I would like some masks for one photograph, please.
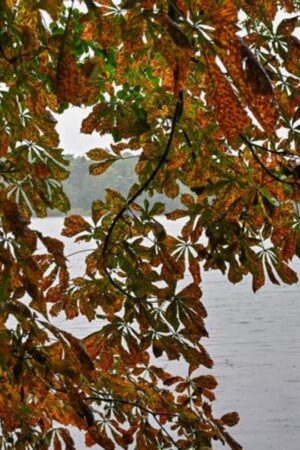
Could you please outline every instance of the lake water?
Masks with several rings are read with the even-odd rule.
[[[232,285],[218,272],[203,272],[203,301],[208,311],[207,328],[211,337],[202,341],[215,361],[215,366],[212,372],[217,378],[219,382],[214,410],[217,416],[235,410],[239,411],[241,418],[240,424],[232,430],[232,434],[243,446],[245,450],[299,450],[300,444],[300,285],[275,287],[269,284],[256,294],[252,294],[250,277],[237,285]],[[74,321],[65,321],[59,318],[57,323],[78,336],[85,336],[99,327],[99,323],[86,321],[81,318]],[[52,236],[57,236],[62,227],[62,218],[50,218],[46,220],[35,219],[33,226]],[[81,253],[70,257],[72,274],[80,274],[85,254]],[[66,246],[66,254],[85,248],[91,248],[90,244],[75,245],[70,239],[64,239]],[[180,227],[180,222],[176,223],[170,222],[169,229],[175,233]],[[86,448],[77,432],[78,450],[82,450]],[[294,263],[294,268],[300,275],[300,265],[299,260]],[[179,374],[181,369],[179,364],[171,365]],[[215,450],[225,449],[222,445],[215,445]]]

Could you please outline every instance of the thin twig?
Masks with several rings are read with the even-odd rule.
[[[74,252],[66,255],[65,257],[68,258],[75,255],[82,253],[94,251],[98,248],[94,247],[96,248],[85,249],[77,251]]]
[[[298,155],[294,153],[289,152],[285,150],[280,151],[272,150],[266,147],[256,143],[252,142],[251,143],[252,146],[270,153],[277,155],[284,155],[289,156],[298,157]]]
[[[132,295],[124,289],[117,283],[116,283],[108,269],[105,266],[104,269],[105,273],[109,280],[112,286],[113,286],[121,293],[126,296],[129,300],[134,300],[135,302],[137,298],[136,297]]]
[[[188,146],[190,148],[192,147],[192,143],[189,137],[189,136],[185,130],[182,130],[183,135]]]
[[[166,429],[163,425],[163,424],[160,423],[156,416],[154,416],[153,415],[154,419],[158,425],[165,434],[170,440],[172,443],[174,447],[175,448],[179,449],[179,448],[176,443],[172,436],[171,435]]]
[[[290,182],[281,178],[273,173],[261,160],[258,156],[254,149],[253,145],[246,136],[245,136],[241,134],[239,135],[242,141],[247,145],[251,152],[254,158],[258,163],[270,177],[282,183],[295,187],[298,184],[295,182]]]
[[[178,414],[172,413],[168,413],[160,411],[153,411],[141,405],[140,403],[132,401],[129,401],[121,399],[116,399],[104,397],[96,396],[90,396],[85,398],[85,400],[91,400],[104,402],[109,403],[117,403],[126,405],[130,405],[136,407],[145,412],[153,416],[153,417],[158,416],[163,416],[174,417],[178,416]]]

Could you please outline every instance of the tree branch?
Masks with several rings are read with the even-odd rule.
[[[132,195],[126,203],[117,214],[113,220],[108,231],[104,241],[102,253],[103,257],[106,253],[111,235],[117,223],[122,217],[128,208],[144,191],[150,184],[153,180],[166,160],[172,144],[175,132],[176,126],[181,114],[182,110],[183,99],[181,95],[177,102],[172,122],[170,134],[168,139],[166,147],[157,165],[153,171],[150,176],[134,195]]]
[[[289,152],[284,150],[280,151],[272,150],[266,147],[253,142],[251,142],[251,144],[252,146],[265,151],[269,153],[270,153],[281,156],[282,155],[297,157],[298,157],[298,155],[294,153]],[[240,135],[241,139],[242,139],[242,134],[241,137]]]
[[[117,399],[98,396],[90,396],[85,398],[85,400],[90,400],[104,402],[114,404],[112,403],[117,403],[127,405],[131,405],[131,406],[139,408],[140,410],[145,412],[153,416],[153,417],[158,416],[159,416],[175,417],[179,415],[175,413],[168,413],[160,411],[153,411],[142,405],[139,402],[129,401],[121,399]]]
[[[154,419],[158,425],[165,434],[170,440],[172,443],[174,447],[175,448],[179,449],[179,448],[176,443],[175,441],[168,431],[159,421],[155,415],[154,418]]]
[[[126,405],[130,405],[138,408],[142,411],[143,411],[152,416],[162,431],[169,439],[172,443],[174,447],[178,449],[179,448],[171,435],[159,421],[157,417],[157,416],[174,417],[179,416],[178,414],[174,413],[159,412],[153,411],[141,405],[137,402],[129,401],[121,399],[116,399],[94,396],[89,396],[91,397],[86,397],[85,400],[91,400],[104,402],[109,403],[117,403]]]
[[[192,146],[192,143],[189,136],[185,130],[182,130],[183,135],[186,142],[189,148],[193,147]]]
[[[295,187],[299,183],[295,182],[290,182],[281,178],[273,173],[261,160],[258,156],[254,149],[254,146],[249,139],[245,136],[241,134],[239,135],[242,141],[247,145],[251,152],[254,158],[258,163],[270,177],[284,184]]]
[[[175,109],[172,121],[171,128],[168,140],[164,151],[157,165],[149,177],[142,185],[137,191],[137,192],[128,199],[126,203],[115,216],[109,228],[103,243],[102,254],[104,261],[106,256],[111,236],[118,222],[123,216],[123,215],[130,206],[145,190],[151,183],[155,178],[157,174],[167,159],[173,140],[177,124],[181,116],[183,108],[183,92],[181,91],[178,98]],[[136,297],[134,297],[118,285],[112,277],[108,269],[104,266],[104,270],[110,281],[113,286],[129,298],[136,300]]]

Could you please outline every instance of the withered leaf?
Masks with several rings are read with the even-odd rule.
[[[255,55],[246,44],[242,39],[240,39],[242,60],[243,67],[246,73],[246,77],[248,81],[251,85],[257,94],[266,95],[273,95],[273,90],[271,81],[265,69],[260,63]]]
[[[68,217],[67,217],[64,222],[64,227],[62,231],[62,235],[69,237],[75,236],[76,235],[84,231],[89,231],[91,228],[90,224],[81,216],[77,215],[72,215]]]
[[[220,419],[224,424],[231,427],[237,425],[240,419],[239,414],[236,412],[231,412],[222,416]]]

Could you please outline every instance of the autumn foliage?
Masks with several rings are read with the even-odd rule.
[[[300,111],[299,105],[300,45],[296,31],[300,6],[297,0],[126,0],[120,1],[2,0],[0,11],[0,258],[0,449],[75,449],[69,425],[84,431],[87,447],[97,444],[103,449],[209,449],[217,439],[233,450],[242,448],[227,430],[240,421],[237,412],[225,412],[221,418],[214,417],[212,406],[217,381],[211,373],[213,362],[200,340],[208,335],[205,325],[206,310],[201,300],[201,270],[219,270],[234,284],[250,273],[255,292],[268,280],[275,284],[297,282],[297,275],[289,266],[293,256],[300,256]],[[50,209],[67,213],[70,206],[61,184],[68,176],[68,167],[59,144],[54,113],[61,113],[71,105],[92,107],[82,123],[81,133],[111,134],[115,142],[108,148],[90,149],[91,174],[100,175],[130,151],[136,158],[137,183],[133,184],[127,198],[112,189],[91,205],[91,221],[77,215],[67,216],[62,234],[77,241],[90,241],[94,250],[85,255],[85,273],[73,279],[62,242],[32,229],[31,216],[45,217]],[[169,220],[186,219],[179,236],[170,236],[157,216],[165,215],[165,205],[141,199],[141,194],[160,192],[171,199],[180,196],[182,207],[166,214]],[[83,314],[88,320],[99,319],[99,330],[81,340],[54,325],[53,318],[61,313],[69,320]],[[166,360],[186,363],[186,377],[164,370]]]

